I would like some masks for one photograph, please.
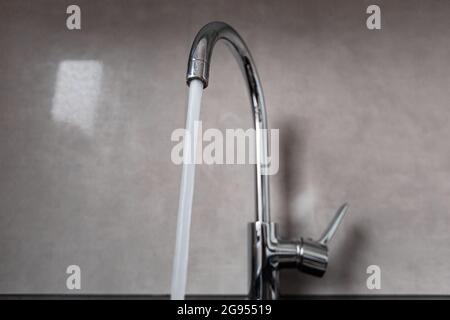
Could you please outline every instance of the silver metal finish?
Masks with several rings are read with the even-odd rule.
[[[193,79],[200,79],[203,83],[205,89],[208,85],[211,56],[214,46],[218,40],[225,40],[236,59],[245,77],[250,95],[250,101],[256,135],[256,171],[257,179],[256,183],[257,193],[257,221],[270,222],[269,183],[269,176],[264,173],[265,166],[268,164],[267,125],[266,110],[264,100],[262,87],[251,55],[245,43],[235,30],[228,25],[222,22],[212,22],[203,27],[198,33],[193,42],[189,56],[187,72],[187,85]]]
[[[267,118],[262,88],[253,59],[245,43],[236,31],[228,25],[222,22],[213,22],[206,25],[199,31],[194,40],[190,52],[186,77],[188,86],[192,79],[200,79],[203,83],[205,89],[208,85],[211,57],[214,46],[218,40],[224,40],[230,48],[237,60],[246,80],[250,96],[251,109],[256,133],[256,222],[250,224],[249,229],[251,254],[250,271],[250,286],[249,299],[278,299],[279,275],[279,270],[283,268],[297,268],[302,272],[321,277],[325,273],[328,262],[328,249],[327,245],[334,235],[348,208],[347,204],[342,205],[320,239],[316,241],[309,239],[301,239],[297,241],[284,241],[278,236],[277,225],[270,222],[269,183],[269,177],[265,172],[268,156]]]

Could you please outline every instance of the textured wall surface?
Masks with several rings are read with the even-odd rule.
[[[350,202],[350,211],[331,246],[330,268],[322,280],[288,271],[282,274],[282,293],[365,293],[399,294],[450,293],[450,107],[450,41],[450,3],[446,1],[376,1],[382,8],[382,31],[368,31],[365,25],[367,1],[183,1],[75,1],[82,9],[82,31],[67,31],[65,8],[74,1],[0,1],[0,293],[67,293],[65,267],[76,263],[82,270],[82,293],[169,293],[181,168],[170,161],[172,131],[184,125],[187,95],[184,75],[190,43],[200,27],[211,20],[227,21],[239,31],[253,53],[265,91],[270,127],[280,129],[280,172],[271,178],[272,218],[280,223],[282,235],[317,237],[342,201]],[[207,166],[198,166],[193,214],[188,292],[195,294],[245,294],[247,290],[247,222],[254,220],[254,194],[253,167],[247,165]],[[223,44],[218,44],[213,57],[210,85],[204,94],[202,114],[203,128],[250,128],[251,121],[245,84],[234,59]],[[366,288],[366,266],[378,264],[382,271],[382,290],[371,291]]]

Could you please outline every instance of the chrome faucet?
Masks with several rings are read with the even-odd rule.
[[[211,57],[214,46],[218,40],[224,40],[234,55],[245,77],[250,96],[250,100],[255,129],[256,147],[256,221],[249,224],[251,253],[250,286],[249,299],[277,299],[279,295],[279,270],[283,268],[297,268],[302,272],[321,277],[325,273],[328,262],[328,243],[335,233],[348,208],[347,204],[342,205],[319,240],[303,239],[295,241],[287,241],[279,239],[277,224],[270,222],[269,183],[269,176],[266,171],[268,164],[268,146],[267,119],[262,87],[256,69],[254,61],[245,43],[236,31],[228,25],[222,22],[211,22],[203,27],[195,37],[190,51],[186,78],[188,86],[192,79],[202,80],[204,88],[208,87]]]

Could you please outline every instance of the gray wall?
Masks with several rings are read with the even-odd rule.
[[[280,222],[283,235],[317,237],[340,204],[346,200],[352,205],[347,218],[332,244],[329,271],[322,280],[288,271],[282,275],[282,293],[450,293],[450,158],[449,57],[450,3],[446,1],[227,1],[76,1],[82,7],[82,31],[69,32],[65,27],[65,8],[74,1],[0,1],[0,293],[67,293],[65,267],[75,263],[82,268],[82,293],[143,293],[160,294],[169,293],[181,168],[170,161],[172,130],[184,126],[187,90],[184,77],[189,47],[198,28],[212,20],[223,20],[234,26],[247,41],[255,59],[265,90],[270,126],[281,130],[281,171],[271,179],[273,220]],[[245,294],[247,290],[247,252],[246,223],[254,219],[253,167],[249,166],[198,166],[193,214],[188,293]],[[210,85],[204,95],[202,114],[204,128],[247,128],[252,125],[244,83],[235,61],[222,43],[215,52]],[[102,67],[101,77],[85,79],[66,71],[70,84],[58,84],[58,73],[65,61],[97,61]],[[366,6],[375,3],[382,7],[382,31],[370,31],[365,28]],[[366,268],[373,263],[382,268],[382,289],[376,292],[366,289]],[[77,112],[70,103],[95,110]],[[65,94],[73,99],[64,107]],[[75,112],[64,117],[64,110]],[[95,105],[89,103],[96,96]]]

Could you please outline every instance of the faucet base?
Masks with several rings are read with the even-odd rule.
[[[250,286],[249,298],[257,300],[273,300],[278,299],[279,295],[278,289],[279,279],[279,272],[277,268],[273,266],[270,262],[268,251],[266,250],[269,246],[270,238],[270,230],[271,228],[269,223],[262,222],[258,222],[249,223],[249,234],[250,252],[249,256],[250,260],[249,266]]]
[[[278,225],[274,223],[258,222],[249,223],[249,231],[251,248],[250,261],[250,290],[249,299],[267,300],[278,299],[279,295],[279,270],[286,268],[296,268],[305,273],[319,277],[323,276],[326,270],[328,262],[328,249],[326,245],[320,242],[309,239],[301,239],[294,241],[281,240],[278,235]]]

